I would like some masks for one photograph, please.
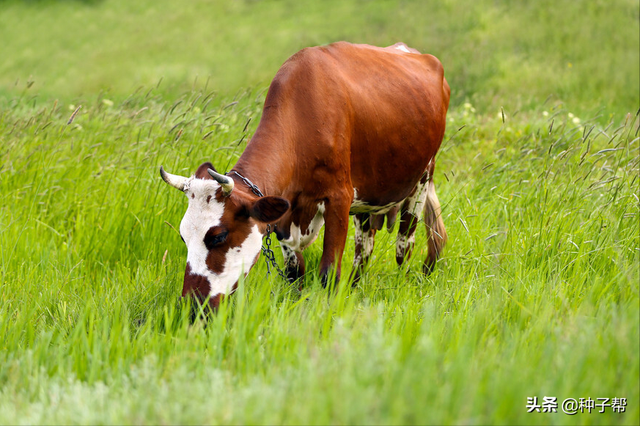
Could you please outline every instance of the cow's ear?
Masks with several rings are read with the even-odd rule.
[[[273,222],[281,218],[286,213],[290,206],[288,200],[280,197],[270,196],[266,196],[256,200],[250,208],[249,211],[249,215],[255,219],[262,222],[269,223]]]
[[[199,179],[213,179],[208,172],[208,169],[211,169],[215,171],[215,169],[213,165],[209,162],[206,162],[201,165],[200,165],[195,174],[195,177]]]

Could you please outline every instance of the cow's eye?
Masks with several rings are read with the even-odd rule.
[[[210,250],[215,247],[225,242],[227,238],[228,232],[226,231],[222,231],[211,228],[206,234],[203,241],[206,247]]]

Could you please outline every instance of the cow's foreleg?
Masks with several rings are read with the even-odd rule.
[[[355,253],[352,272],[350,278],[354,286],[360,280],[360,276],[364,267],[368,262],[373,250],[376,230],[375,227],[371,226],[371,215],[364,213],[366,214],[358,214],[354,215],[355,236]]]
[[[413,192],[403,203],[401,209],[401,220],[398,233],[396,247],[396,260],[398,265],[402,265],[404,261],[410,259],[414,245],[416,228],[419,218],[420,212],[424,209],[426,197],[426,192],[429,175],[425,174],[417,184]]]
[[[303,278],[305,271],[305,263],[303,255],[301,251],[296,251],[285,243],[281,242],[280,245],[283,254],[285,270],[288,279],[292,283],[299,279]]]
[[[329,200],[326,204],[326,208],[324,214],[325,227],[323,247],[323,253],[320,262],[320,276],[324,287],[328,285],[328,278],[332,268],[335,270],[335,276],[336,284],[339,280],[341,271],[341,262],[346,240],[348,229],[349,211],[351,199],[344,197],[341,199]]]

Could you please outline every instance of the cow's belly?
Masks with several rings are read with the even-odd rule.
[[[373,204],[359,198],[358,190],[354,187],[354,197],[350,209],[349,213],[353,215],[354,214],[370,213],[375,214],[384,214],[388,212],[392,209],[400,205],[404,200],[394,201],[384,204]]]
[[[349,212],[351,214],[371,213],[374,214],[383,214],[388,212],[395,207],[399,206],[404,200],[397,202],[393,202],[382,206],[378,205],[372,205],[358,199],[354,199],[351,205]]]

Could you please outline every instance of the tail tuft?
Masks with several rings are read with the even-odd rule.
[[[441,208],[439,200],[435,191],[435,186],[432,177],[428,185],[427,195],[425,204],[424,215],[425,224],[427,229],[428,245],[428,254],[425,261],[424,270],[428,275],[433,269],[438,258],[443,250],[447,240],[447,235],[441,213]]]

